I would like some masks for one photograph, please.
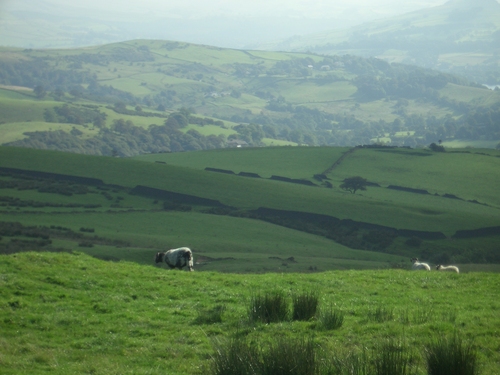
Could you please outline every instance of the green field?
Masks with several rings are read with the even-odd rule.
[[[310,178],[315,174],[321,173],[330,167],[349,148],[334,148],[324,147],[320,148],[300,147],[278,148],[251,148],[216,150],[204,152],[158,154],[137,156],[133,159],[152,162],[161,161],[169,164],[198,169],[203,169],[210,167],[230,170],[236,173],[243,172],[257,173],[262,177],[268,178],[274,175],[280,175],[292,178]]]
[[[483,375],[495,375],[500,364],[498,349],[498,290],[500,283],[498,274],[484,273],[451,274],[447,273],[399,270],[322,272],[317,274],[273,273],[262,275],[169,271],[160,267],[143,266],[128,262],[103,262],[78,252],[67,254],[31,253],[0,255],[0,327],[2,331],[0,363],[4,374],[42,373],[145,374],[157,373],[180,374],[212,374],[212,362],[216,355],[216,345],[237,338],[253,343],[264,350],[271,344],[285,341],[291,343],[306,339],[312,340],[320,358],[331,360],[366,350],[369,355],[375,355],[381,344],[391,339],[399,343],[399,350],[408,350],[412,357],[410,365],[416,375],[427,375],[424,350],[434,339],[457,334],[467,342],[471,342]],[[307,321],[287,320],[266,324],[248,320],[252,296],[281,291],[290,307],[293,295],[314,292],[319,296],[318,314],[333,309],[344,316],[341,328],[323,329],[317,315]],[[208,312],[220,306],[224,307],[219,321],[212,321]]]
[[[21,188],[24,179],[10,174],[0,175],[0,222],[18,222],[27,227],[40,225],[66,227],[77,234],[81,228],[93,228],[98,239],[73,237],[54,231],[49,233],[53,248],[76,249],[108,259],[123,259],[147,264],[157,250],[187,245],[202,256],[201,269],[235,272],[306,272],[312,269],[386,268],[398,265],[407,266],[409,258],[416,255],[433,263],[454,261],[464,267],[477,270],[472,264],[498,263],[495,256],[499,238],[495,233],[469,238],[453,238],[456,232],[499,226],[499,203],[495,189],[497,185],[498,151],[458,153],[434,153],[425,150],[312,147],[285,147],[255,148],[147,155],[132,159],[88,156],[50,151],[1,147],[0,167],[101,179],[106,185],[88,185],[40,180],[51,188]],[[167,198],[144,193],[132,194],[137,185],[214,201],[226,206],[222,210],[214,209],[212,203],[194,203],[180,196]],[[352,194],[339,188],[343,179],[358,175],[377,185]],[[378,225],[400,230],[414,231],[419,239],[415,246],[403,234],[385,238],[382,231],[365,225]],[[263,214],[260,208],[298,212],[302,220],[286,214]],[[304,216],[310,214],[345,220],[336,224]],[[389,189],[389,185],[426,190],[428,194]],[[275,180],[272,176],[310,182],[312,186]],[[440,239],[425,238],[424,232],[442,233]],[[230,171],[234,174],[205,171],[206,167]],[[237,176],[241,172],[257,174],[260,178]],[[11,237],[5,237],[0,243],[9,248]],[[323,183],[312,176],[324,173]],[[93,242],[90,248],[80,246],[87,241]],[[350,225],[351,220],[363,226]],[[297,262],[286,262],[292,256]],[[269,256],[277,257],[270,264]]]

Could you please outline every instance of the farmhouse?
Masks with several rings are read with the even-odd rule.
[[[248,146],[248,143],[245,141],[237,139],[235,139],[227,142],[227,145],[230,147],[244,147]]]

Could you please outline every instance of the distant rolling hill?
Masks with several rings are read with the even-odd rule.
[[[458,76],[403,64],[390,64],[380,59],[356,57],[352,55],[330,56],[307,53],[233,50],[171,41],[136,40],[102,46],[74,49],[30,49],[0,48],[0,143],[25,147],[44,148],[91,154],[127,156],[155,152],[186,151],[228,147],[234,145],[321,145],[350,146],[373,143],[415,147],[438,142],[473,142],[474,146],[494,148],[500,142],[500,91],[492,91]]]
[[[309,51],[325,54],[354,54],[364,56],[375,56],[391,62],[402,62],[461,74],[480,83],[500,84],[500,61],[498,55],[500,48],[500,4],[495,0],[451,0],[442,5],[413,12],[391,18],[363,24],[349,29],[339,30],[292,38],[279,43],[266,46],[266,48],[293,51]]]

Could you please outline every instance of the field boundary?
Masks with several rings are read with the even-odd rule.
[[[330,173],[337,167],[341,164],[344,159],[358,149],[356,148],[358,147],[353,147],[347,151],[338,159],[328,168],[326,170],[322,172],[322,174],[326,175]]]

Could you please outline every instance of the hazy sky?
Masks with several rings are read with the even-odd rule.
[[[334,12],[350,10],[369,12],[375,14],[395,14],[442,4],[447,0],[318,0],[140,0],[41,0],[0,0],[0,9],[4,11],[14,8],[20,8],[24,6],[30,7],[32,11],[42,10],[46,4],[57,5],[60,11],[68,10],[72,12],[76,9],[99,11],[110,11],[124,13],[151,14],[164,15],[168,13],[184,17],[188,15],[200,17],[201,16],[226,15],[239,16],[261,16],[265,14],[297,17],[332,17]]]
[[[0,44],[27,46],[43,46],[43,37],[47,35],[47,46],[57,46],[56,33],[65,34],[65,43],[72,43],[76,45],[102,43],[139,38],[172,39],[182,41],[208,44],[225,47],[239,47],[306,34],[353,26],[364,22],[444,4],[445,0],[224,0],[21,0],[0,0]]]

